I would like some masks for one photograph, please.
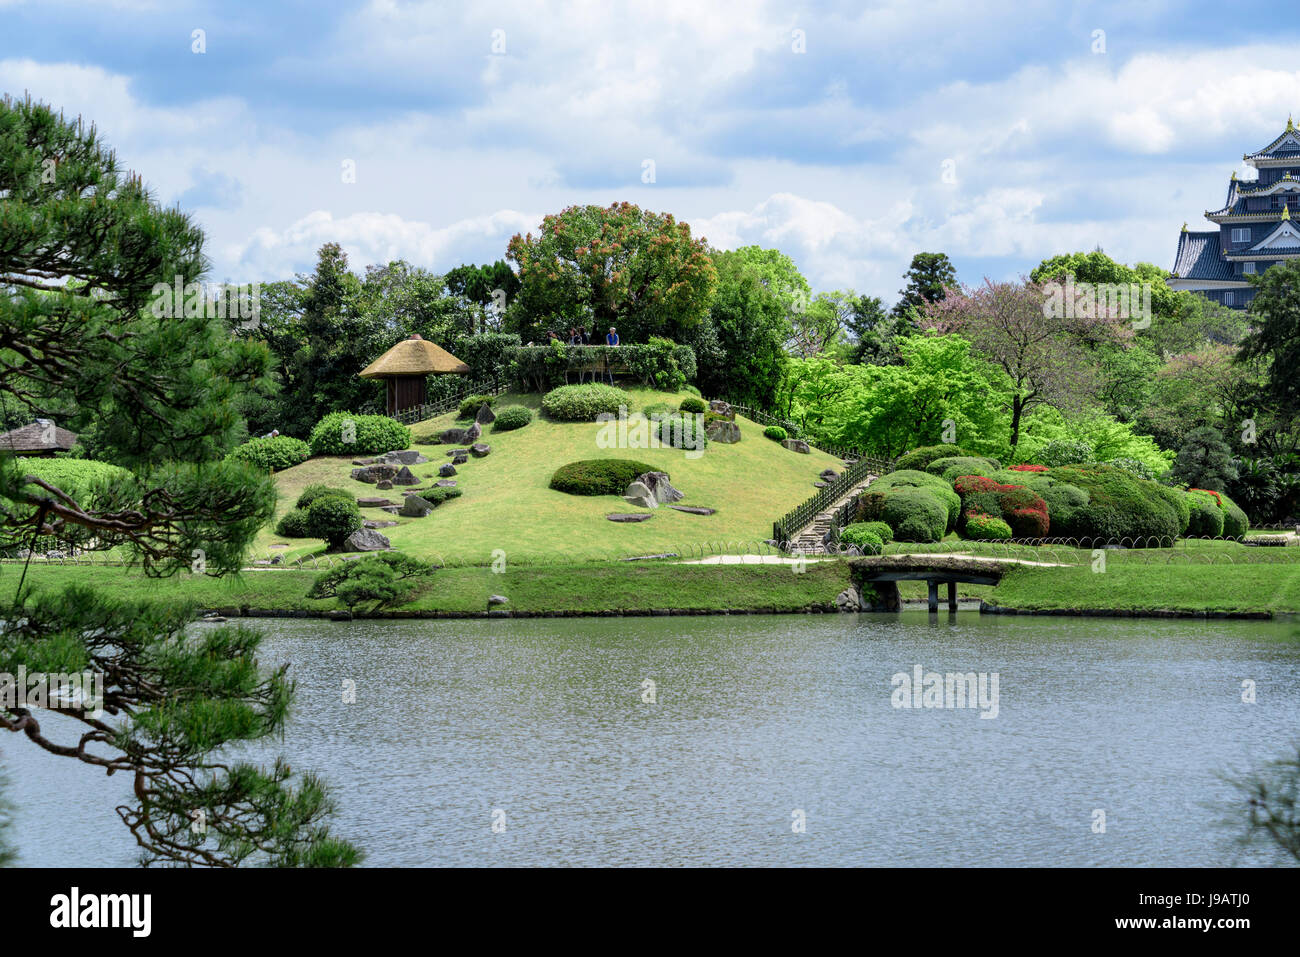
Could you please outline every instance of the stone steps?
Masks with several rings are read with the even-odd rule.
[[[869,474],[864,481],[858,484],[815,516],[810,524],[800,531],[790,546],[791,553],[813,553],[824,549],[823,541],[832,524],[835,513],[845,503],[858,495],[879,477]]]

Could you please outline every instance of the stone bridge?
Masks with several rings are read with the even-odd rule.
[[[849,561],[852,585],[861,597],[859,604],[863,610],[884,611],[899,611],[901,607],[897,581],[926,581],[928,585],[928,611],[937,613],[939,602],[938,594],[939,584],[947,583],[948,610],[957,611],[956,583],[996,585],[1003,576],[1007,563],[1003,560],[964,556],[915,554],[903,555],[869,556]]]

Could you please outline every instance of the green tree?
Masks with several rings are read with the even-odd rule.
[[[854,317],[858,303],[858,297],[852,290],[844,291],[820,292],[805,309],[796,309],[791,317],[792,335],[788,348],[791,354],[806,357],[825,352],[838,343]]]
[[[1226,490],[1227,484],[1237,478],[1238,474],[1231,450],[1218,431],[1209,427],[1203,427],[1194,430],[1187,435],[1178,449],[1172,472],[1175,479],[1192,487],[1222,492]]]
[[[42,396],[65,395],[98,417],[106,455],[130,474],[76,495],[24,471],[12,454],[0,449],[0,544],[29,544],[36,536],[83,537],[88,547],[127,549],[150,576],[237,572],[252,538],[274,513],[275,491],[269,479],[244,464],[220,460],[243,428],[236,409],[240,393],[268,373],[271,361],[265,346],[231,337],[222,321],[199,315],[154,315],[161,289],[198,282],[204,267],[202,232],[181,211],[159,209],[138,177],[125,175],[96,133],[38,103],[0,101],[0,365],[0,405],[41,410]],[[194,610],[115,600],[105,590],[77,587],[31,593],[24,569],[13,572],[0,604],[0,673],[98,674],[103,682],[102,714],[66,700],[46,703],[72,721],[48,726],[31,708],[0,703],[0,726],[47,752],[132,778],[132,799],[117,811],[141,848],[142,861],[188,864],[347,865],[359,859],[357,850],[331,834],[326,823],[332,806],[319,779],[294,777],[282,760],[268,768],[229,759],[229,748],[282,734],[294,690],[283,668],[265,672],[256,662],[261,633],[241,626],[191,632]]]
[[[508,305],[516,299],[521,284],[518,277],[506,261],[499,260],[489,265],[462,265],[449,270],[444,277],[448,291],[453,295],[458,296],[475,307],[479,325],[478,332],[500,331]]]
[[[542,340],[548,328],[563,332],[572,324],[600,332],[616,326],[624,343],[643,343],[655,334],[683,343],[706,316],[717,279],[704,239],[691,237],[690,227],[669,214],[646,211],[625,201],[609,206],[575,206],[544,218],[539,235],[513,236],[508,246],[508,260],[517,266],[520,285],[517,308],[509,311],[510,322],[525,341]]]
[[[958,286],[956,272],[946,253],[916,253],[904,277],[906,284],[900,291],[901,299],[894,305],[893,314],[898,319],[906,319],[915,312],[923,310],[926,305],[944,299],[947,289]]]
[[[1291,259],[1277,264],[1250,279],[1256,288],[1256,293],[1248,308],[1248,314],[1255,328],[1242,344],[1240,355],[1242,360],[1263,359],[1270,365],[1267,375],[1268,389],[1274,401],[1283,409],[1292,412],[1300,409],[1300,378],[1294,372],[1300,365],[1300,259]]]
[[[754,256],[750,249],[716,253],[713,258],[717,277],[717,289],[709,316],[709,324],[714,332],[716,349],[702,357],[697,354],[697,383],[706,395],[727,397],[735,401],[766,408],[774,401],[791,328],[788,311],[793,300],[786,295],[782,287],[771,282],[770,259]]]
[[[860,363],[881,364],[897,364],[899,360],[897,341],[901,337],[915,332],[914,324],[908,319],[895,316],[885,309],[880,298],[863,295],[854,301],[852,313],[846,320],[847,329],[855,342],[852,353],[852,361]]]

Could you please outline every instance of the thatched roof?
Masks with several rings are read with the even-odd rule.
[[[434,343],[424,340],[418,334],[400,342],[362,370],[359,375],[366,378],[380,378],[388,376],[418,375],[450,373],[470,373],[467,365]]]
[[[46,419],[38,419],[31,424],[0,434],[0,450],[9,451],[19,454],[37,452],[68,451],[77,443],[77,435],[65,429],[54,426]]]

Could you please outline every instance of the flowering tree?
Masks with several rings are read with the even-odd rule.
[[[925,305],[925,323],[941,333],[957,333],[971,342],[973,349],[1003,369],[1012,382],[1009,445],[1017,445],[1023,414],[1041,403],[1065,408],[1078,408],[1086,396],[1095,390],[1101,377],[1091,349],[1103,343],[1118,343],[1131,334],[1131,326],[1107,305],[1070,303],[1066,308],[1046,285],[1024,280],[1017,282],[995,282],[986,278],[982,286],[948,290],[946,298]]]

